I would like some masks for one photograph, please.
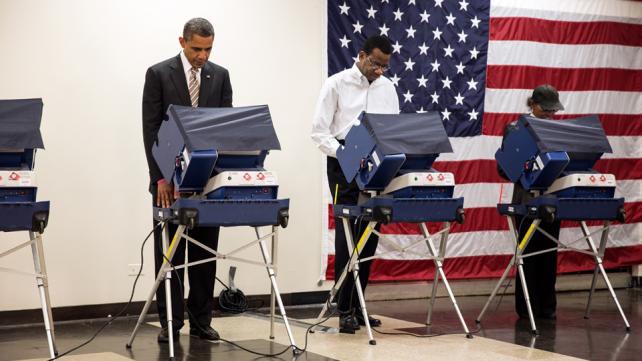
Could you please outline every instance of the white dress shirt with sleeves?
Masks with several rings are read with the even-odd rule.
[[[336,158],[336,152],[340,145],[337,139],[344,139],[349,130],[363,111],[370,113],[387,114],[399,114],[399,100],[393,83],[382,75],[371,84],[354,64],[352,67],[329,77],[324,84],[318,100],[313,120],[311,137],[313,141],[324,154]]]

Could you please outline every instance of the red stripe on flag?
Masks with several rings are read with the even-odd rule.
[[[495,160],[468,160],[466,161],[447,161],[434,163],[434,168],[443,172],[450,172],[454,174],[457,184],[484,183],[503,183],[507,181],[499,176]],[[595,169],[600,172],[614,174],[617,180],[631,180],[642,179],[642,159],[638,158],[610,158],[608,159],[601,159],[596,162]]]
[[[448,258],[444,261],[444,270],[449,280],[462,279],[499,278],[508,264],[512,255],[489,255],[485,256],[460,257]],[[373,261],[370,276],[370,281],[403,281],[432,280],[434,276],[434,262],[430,260],[393,260],[377,259]],[[608,248],[605,252],[604,263],[605,268],[610,269],[630,265],[642,264],[642,245]],[[575,252],[558,252],[558,274],[593,270],[595,266],[593,258],[587,255]],[[334,279],[334,255],[329,255],[326,279],[330,280]]]
[[[606,134],[610,136],[642,136],[642,114],[598,114],[600,120]],[[493,113],[487,112],[483,114],[482,134],[486,135],[499,136],[503,135],[504,129],[507,124],[518,119],[521,114],[517,113]],[[572,119],[588,115],[589,114],[557,114],[554,119]]]
[[[434,168],[442,172],[449,172],[455,174],[455,180],[457,184],[464,184],[484,182],[485,183],[499,183],[506,182],[506,180],[500,177],[497,172],[495,160],[490,160],[485,159],[481,160],[451,161],[438,161],[433,164]]]
[[[509,41],[507,40],[524,41],[557,44],[611,44],[631,46],[642,46],[642,25],[607,21],[583,22],[562,21],[520,17],[499,17],[490,19],[490,40]]]
[[[544,83],[554,84],[558,91],[588,91],[592,90],[623,91],[642,91],[642,70],[609,68],[556,68],[516,65],[487,65],[487,71],[486,84],[487,88],[506,89],[532,89]]]
[[[601,159],[596,162],[594,169],[602,173],[607,173],[614,174],[617,180],[637,180],[642,179],[642,158],[608,158],[606,159]]]

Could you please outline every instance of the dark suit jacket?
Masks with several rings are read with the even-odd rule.
[[[162,174],[152,155],[152,147],[157,138],[157,134],[162,122],[166,117],[167,108],[171,104],[187,106],[191,106],[185,72],[179,55],[152,66],[147,70],[143,94],[142,112],[143,137],[150,178],[150,189],[158,180],[162,178]],[[199,107],[232,107],[232,90],[228,71],[224,68],[208,61],[201,71],[201,75],[199,99]]]

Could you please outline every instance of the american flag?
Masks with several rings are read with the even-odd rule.
[[[557,115],[559,119],[598,114],[615,152],[605,155],[596,166],[597,171],[614,174],[618,180],[616,196],[626,198],[627,223],[615,225],[611,231],[605,264],[608,268],[642,263],[642,85],[642,6],[639,2],[613,1],[607,2],[578,0],[525,2],[502,0],[493,1],[465,0],[392,0],[374,1],[352,0],[327,0],[327,46],[328,76],[351,66],[360,47],[368,36],[382,34],[390,37],[393,47],[390,68],[386,75],[396,86],[402,112],[439,111],[455,152],[441,155],[435,165],[436,170],[454,172],[457,185],[455,195],[465,197],[466,223],[452,227],[445,266],[450,278],[498,277],[515,249],[506,222],[496,211],[497,201],[509,201],[513,186],[497,175],[494,154],[500,144],[504,126],[527,111],[526,100],[536,85],[549,83],[557,87],[566,110]],[[432,261],[414,257],[388,258],[374,261],[371,280],[405,280],[428,279],[433,275]],[[559,273],[593,269],[593,260],[576,252],[559,252]],[[394,224],[383,227],[381,231],[402,245],[418,240],[420,232],[415,224]],[[581,237],[577,223],[563,222],[561,236],[562,241],[571,241]],[[328,267],[325,276],[333,278],[333,232],[327,232],[325,246]],[[326,211],[328,229],[333,229],[330,205]],[[391,250],[380,243],[378,253]]]

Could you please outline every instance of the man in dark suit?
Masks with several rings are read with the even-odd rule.
[[[150,177],[149,190],[152,194],[154,206],[169,208],[174,200],[174,185],[164,179],[161,172],[152,155],[152,148],[162,121],[166,119],[166,111],[170,104],[198,107],[232,107],[232,90],[228,72],[225,68],[208,61],[214,39],[214,31],[210,22],[202,18],[193,18],[186,23],[179,41],[183,49],[180,54],[150,67],[146,74],[142,103],[144,144]],[[190,321],[190,333],[203,339],[218,340],[220,335],[211,326],[213,294],[216,271],[216,262],[209,262],[188,268],[190,288],[187,304]],[[177,277],[183,280],[183,270],[178,270],[172,280],[172,306],[174,341],[178,339],[178,332],[183,325],[184,313],[183,295]],[[190,231],[190,236],[213,249],[217,250],[219,227],[197,227]],[[158,342],[168,342],[164,283],[160,284],[156,294],[157,305],[162,329],[158,336]],[[154,234],[155,269],[157,274],[163,262],[161,229],[156,228]],[[188,247],[189,262],[196,261],[213,256],[206,251],[190,243]],[[175,253],[172,263],[176,265],[183,264],[185,257],[185,242],[181,242]],[[176,232],[176,226],[170,226],[170,236]]]

